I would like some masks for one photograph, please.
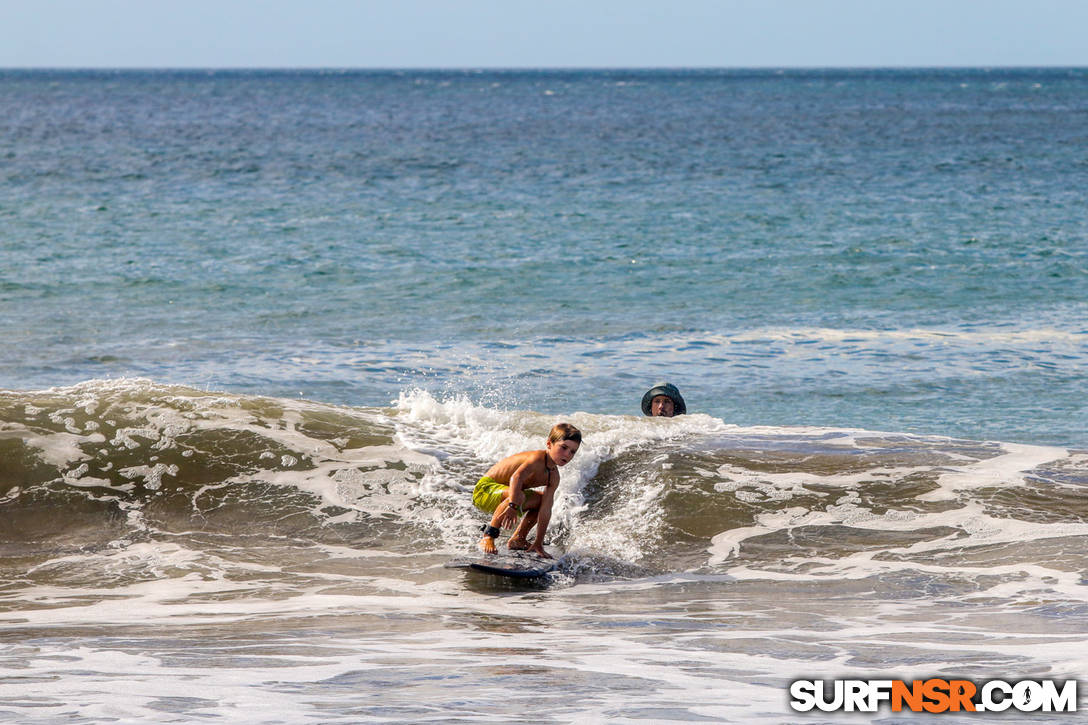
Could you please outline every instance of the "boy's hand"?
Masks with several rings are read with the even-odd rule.
[[[504,529],[510,529],[515,527],[518,522],[518,517],[516,509],[512,505],[508,505],[506,509],[500,517],[499,520],[500,527]]]

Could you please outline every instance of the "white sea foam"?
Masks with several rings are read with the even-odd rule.
[[[105,443],[105,437],[98,433],[86,435],[67,433],[40,434],[27,435],[24,439],[27,446],[36,450],[39,457],[43,463],[61,469],[68,467],[72,463],[90,458],[79,446],[86,444]]]
[[[271,723],[287,712],[331,722],[382,721],[393,707],[417,721],[440,721],[454,715],[516,718],[531,706],[568,721],[633,719],[686,720],[699,715],[729,722],[782,722],[787,683],[798,676],[841,677],[863,668],[872,676],[896,676],[907,680],[938,674],[1072,674],[1087,663],[1077,632],[1042,632],[1024,615],[998,635],[983,609],[967,618],[963,609],[929,601],[856,603],[784,596],[766,599],[730,580],[675,575],[632,582],[593,583],[554,592],[488,593],[455,586],[395,596],[341,596],[309,591],[276,601],[249,596],[237,601],[186,602],[180,591],[156,591],[151,582],[127,587],[126,594],[140,594],[141,623],[131,622],[132,600],[105,601],[94,605],[28,613],[36,627],[86,623],[102,631],[69,645],[64,639],[39,638],[31,655],[6,646],[0,658],[22,661],[21,677],[0,682],[0,695],[8,705],[34,699],[39,712],[151,722],[162,718],[164,699],[173,698],[194,717],[228,716],[237,723]],[[194,644],[186,627],[233,632],[227,640]],[[185,579],[194,600],[224,583]],[[992,664],[981,670],[964,666],[981,658]],[[879,652],[879,662],[859,666],[858,656],[870,658]],[[386,627],[359,626],[385,620]]]
[[[954,498],[958,492],[967,491],[998,485],[1008,485],[1021,483],[1027,473],[1038,467],[1069,457],[1069,451],[1061,448],[1004,443],[1002,447],[1002,453],[996,457],[968,465],[952,467],[946,472],[941,474],[938,480],[940,488],[919,498],[926,501],[946,500]]]

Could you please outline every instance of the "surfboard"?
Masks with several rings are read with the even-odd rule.
[[[515,578],[535,578],[555,570],[558,565],[558,559],[547,559],[527,552],[519,551],[500,550],[497,554],[486,554],[482,552],[455,558],[445,564],[445,568],[458,568],[472,570],[490,574]]]

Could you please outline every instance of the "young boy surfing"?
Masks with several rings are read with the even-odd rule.
[[[554,498],[559,482],[558,468],[567,464],[579,449],[581,441],[581,432],[570,424],[560,423],[551,428],[544,450],[526,451],[509,456],[494,464],[477,483],[473,492],[473,504],[486,513],[493,513],[490,524],[484,527],[485,534],[478,545],[485,553],[493,554],[497,552],[495,540],[501,532],[500,528],[513,528],[520,516],[524,515],[507,544],[510,550],[526,550],[546,558],[552,558],[543,548],[544,538],[550,519]],[[528,532],[535,524],[537,528],[536,536],[531,546],[527,540]]]

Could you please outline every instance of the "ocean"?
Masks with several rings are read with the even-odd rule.
[[[713,722],[913,722],[932,718],[883,708],[875,714],[794,711],[789,686],[798,679],[1074,680],[1088,674],[1088,204],[1088,69],[368,71],[0,71],[0,535],[0,721],[16,723]],[[547,542],[561,565],[543,579],[519,583],[442,566],[475,546],[484,517],[470,503],[471,486],[499,457],[537,447],[559,420],[579,426],[585,442],[563,473]],[[689,414],[670,419],[642,417],[641,394],[663,379],[680,387]],[[1054,722],[1053,712],[1005,712],[1008,722]],[[941,722],[980,722],[977,713],[947,713]]]

